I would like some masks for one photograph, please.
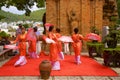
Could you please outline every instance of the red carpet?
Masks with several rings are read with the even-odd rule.
[[[81,59],[82,63],[80,65],[76,65],[74,62],[74,56],[67,55],[66,57],[65,55],[65,60],[61,61],[61,70],[59,71],[52,71],[51,76],[118,76],[118,74],[117,74],[112,70],[108,67],[102,65],[98,63],[94,60],[86,56],[82,56]],[[38,59],[29,59],[28,57],[27,61],[28,59],[28,63],[26,65],[19,67],[15,67],[13,66],[15,62],[18,58],[18,56],[16,56],[14,57],[4,65],[1,67],[0,68],[0,76],[37,76],[41,75],[39,73],[39,65],[42,60],[47,59],[48,59],[48,56],[42,57],[41,57]]]

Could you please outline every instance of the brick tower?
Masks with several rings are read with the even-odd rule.
[[[116,0],[46,0],[46,22],[54,24],[54,26],[60,28],[62,32],[62,34],[66,35],[70,35],[73,31],[74,28],[77,27],[79,28],[80,33],[84,35],[90,32],[90,27],[95,26],[101,31],[103,26],[105,25],[109,25],[110,21],[110,17],[113,16],[117,16]]]

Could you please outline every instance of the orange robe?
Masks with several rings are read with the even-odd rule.
[[[26,54],[26,32],[25,34],[21,34],[17,36],[16,40],[13,42],[19,42],[18,47],[20,55],[21,56],[25,56]]]
[[[62,45],[61,41],[57,41],[58,51],[61,52],[62,50]],[[56,37],[59,38],[61,37],[61,34],[60,33],[56,33]]]
[[[51,32],[49,32],[48,37],[53,40],[55,41],[55,43],[51,43],[50,46],[50,60],[53,61],[57,61],[58,59],[58,49],[57,42],[57,38],[55,34]]]
[[[29,41],[29,47],[28,51],[31,53],[32,52],[36,52],[36,44],[37,40],[36,39],[32,39],[34,40]]]
[[[28,40],[29,46],[28,50],[30,53],[35,52],[36,54],[36,48],[37,38],[35,33],[34,32],[30,32],[32,33],[31,36],[32,34],[32,39],[30,40]],[[29,37],[29,36],[28,35],[28,37]]]
[[[72,43],[75,54],[75,56],[79,56],[81,52],[82,46],[82,42],[81,41],[83,38],[83,36],[79,34],[73,34],[72,36],[73,42],[74,43]]]

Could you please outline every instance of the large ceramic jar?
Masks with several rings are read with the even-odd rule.
[[[40,73],[41,77],[41,79],[49,79],[49,77],[51,72],[52,66],[50,61],[46,60],[45,60],[41,62],[39,68]]]

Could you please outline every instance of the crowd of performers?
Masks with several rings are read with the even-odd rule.
[[[84,35],[79,34],[79,32],[78,28],[75,28],[73,32],[74,32],[70,37],[66,37],[61,35],[60,33],[60,29],[58,28],[55,29],[54,26],[49,24],[48,26],[46,23],[46,30],[47,34],[42,35],[42,41],[46,42],[46,43],[50,44],[49,49],[49,59],[52,65],[52,70],[58,70],[62,69],[60,67],[60,60],[64,60],[64,55],[62,49],[62,42],[64,42],[64,48],[68,48],[67,45],[68,47],[68,42],[71,42],[72,43],[73,51],[74,49],[75,59],[75,63],[79,65],[80,63],[81,65],[80,53],[81,55],[82,44],[82,40],[87,40],[87,38],[85,37],[82,36]],[[19,30],[16,32],[18,32],[16,36],[17,36],[15,41],[11,41],[12,45],[13,44],[17,43],[17,47],[19,51],[20,57],[19,55],[19,59],[15,62],[14,66],[18,66],[25,65],[27,62],[26,56],[27,52],[29,56],[31,58],[40,58],[40,55],[37,54],[41,52],[36,49],[36,45],[38,47],[40,46],[36,44],[39,42],[39,32],[37,32],[37,27],[31,28],[30,28],[26,31],[25,27],[19,26]],[[26,42],[28,42],[29,48],[28,46],[28,50],[26,53]],[[43,51],[42,49],[41,51]]]

